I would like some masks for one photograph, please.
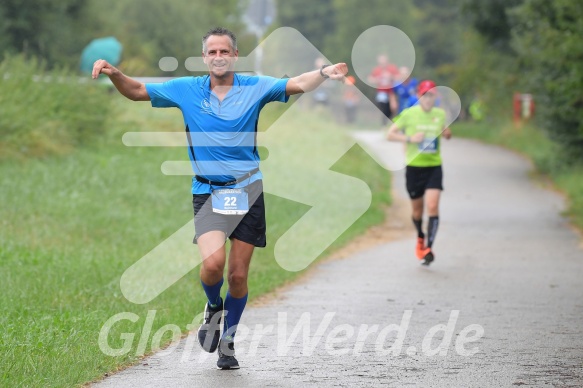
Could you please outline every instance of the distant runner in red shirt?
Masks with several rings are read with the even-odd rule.
[[[393,91],[392,87],[396,78],[399,74],[399,70],[397,66],[389,62],[388,55],[382,54],[377,57],[377,65],[371,72],[368,78],[368,82],[377,88],[375,99],[377,106],[383,114],[381,120],[383,126],[387,125],[389,119],[393,117],[394,111],[397,105],[396,97]]]

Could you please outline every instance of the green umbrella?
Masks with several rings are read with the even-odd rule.
[[[122,47],[121,43],[114,37],[107,37],[103,38],[95,39],[84,48],[81,55],[80,66],[81,71],[85,73],[91,73],[92,71],[94,62],[99,59],[104,59],[114,66],[118,65],[121,59]]]

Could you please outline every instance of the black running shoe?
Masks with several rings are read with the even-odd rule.
[[[200,327],[197,332],[198,340],[201,346],[206,352],[213,353],[217,348],[220,338],[220,326],[223,310],[223,302],[222,299],[220,305],[213,309],[208,303],[205,306],[204,316],[205,316],[203,324]]]
[[[239,364],[235,357],[234,344],[233,340],[221,339],[218,348],[218,352],[219,358],[217,362],[217,368],[224,370],[235,369],[239,369]]]
[[[430,252],[426,253],[421,262],[422,265],[429,266],[431,262],[433,262],[435,258],[435,257],[432,251],[428,251]]]

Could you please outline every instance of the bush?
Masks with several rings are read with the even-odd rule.
[[[38,157],[53,154],[63,154],[77,146],[89,143],[105,131],[105,124],[110,108],[109,98],[105,86],[96,82],[91,84],[89,78],[86,80],[71,76],[67,70],[46,71],[44,65],[35,60],[27,60],[22,56],[6,58],[0,65],[0,103],[2,110],[0,117],[0,158],[4,159],[18,157]]]
[[[546,129],[550,138],[560,143],[572,161],[583,162],[583,98],[581,92],[583,85],[583,68],[581,60],[583,56],[583,48],[581,44],[583,5],[580,1],[564,0],[557,0],[550,2],[543,0],[531,0],[525,2],[510,13],[514,19],[513,44],[523,63],[528,85],[535,95],[537,102],[537,110],[536,117],[540,126]]]

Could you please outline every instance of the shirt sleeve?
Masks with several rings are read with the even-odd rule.
[[[190,85],[187,78],[178,78],[162,83],[147,83],[145,84],[147,92],[150,97],[152,106],[161,108],[174,107],[179,107]]]
[[[266,91],[262,98],[262,103],[264,104],[275,101],[282,102],[286,102],[289,100],[289,96],[286,95],[286,86],[289,79],[285,78],[280,79],[272,77],[265,76],[260,78],[263,85],[263,89]]]

